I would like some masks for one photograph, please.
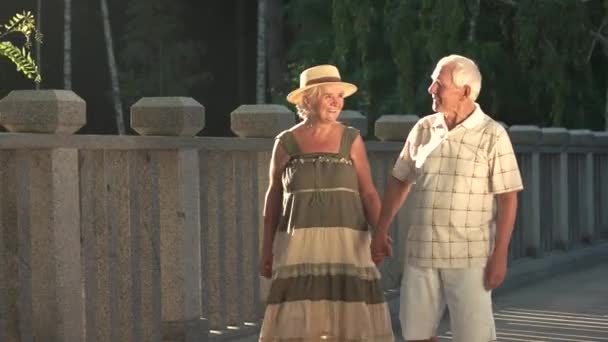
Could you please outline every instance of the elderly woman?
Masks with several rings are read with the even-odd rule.
[[[286,99],[295,105],[303,121],[277,136],[270,165],[270,183],[267,191],[264,212],[264,235],[259,274],[272,280],[259,341],[394,341],[389,313],[384,297],[379,272],[371,258],[369,226],[375,226],[379,213],[379,198],[371,179],[370,170],[364,144],[357,130],[337,122],[345,98],[356,92],[357,86],[341,81],[337,68],[330,65],[319,65],[303,71],[300,76],[300,88],[290,93]]]

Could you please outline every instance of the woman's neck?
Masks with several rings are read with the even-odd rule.
[[[312,134],[313,133],[320,134],[328,132],[332,127],[335,123],[336,122],[329,121],[325,121],[309,118],[308,118],[303,121],[303,125],[305,129],[310,130]]]

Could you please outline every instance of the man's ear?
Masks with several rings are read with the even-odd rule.
[[[471,89],[469,85],[464,85],[463,88],[463,98],[468,98],[471,92]]]

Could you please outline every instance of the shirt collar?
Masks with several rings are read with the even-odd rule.
[[[473,128],[482,122],[484,117],[484,113],[478,104],[474,102],[475,109],[471,115],[458,125],[459,126],[461,125],[466,128],[469,129]],[[446,127],[445,119],[443,113],[437,113],[434,115],[434,119],[431,125],[433,128]]]
[[[473,113],[466,119],[461,123],[461,125],[468,129],[474,128],[476,126],[482,122],[484,117],[484,113],[480,107],[478,103],[474,103],[475,107],[475,109]]]
[[[436,113],[433,117],[431,124],[431,127],[436,128],[447,128],[447,126],[445,122],[445,119],[442,113]]]

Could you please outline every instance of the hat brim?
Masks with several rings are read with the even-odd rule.
[[[296,104],[300,104],[302,96],[305,91],[314,87],[325,85],[341,85],[344,89],[344,97],[350,96],[356,92],[358,88],[353,84],[345,82],[323,82],[321,83],[313,84],[305,87],[299,88],[289,93],[286,98],[289,103]]]

